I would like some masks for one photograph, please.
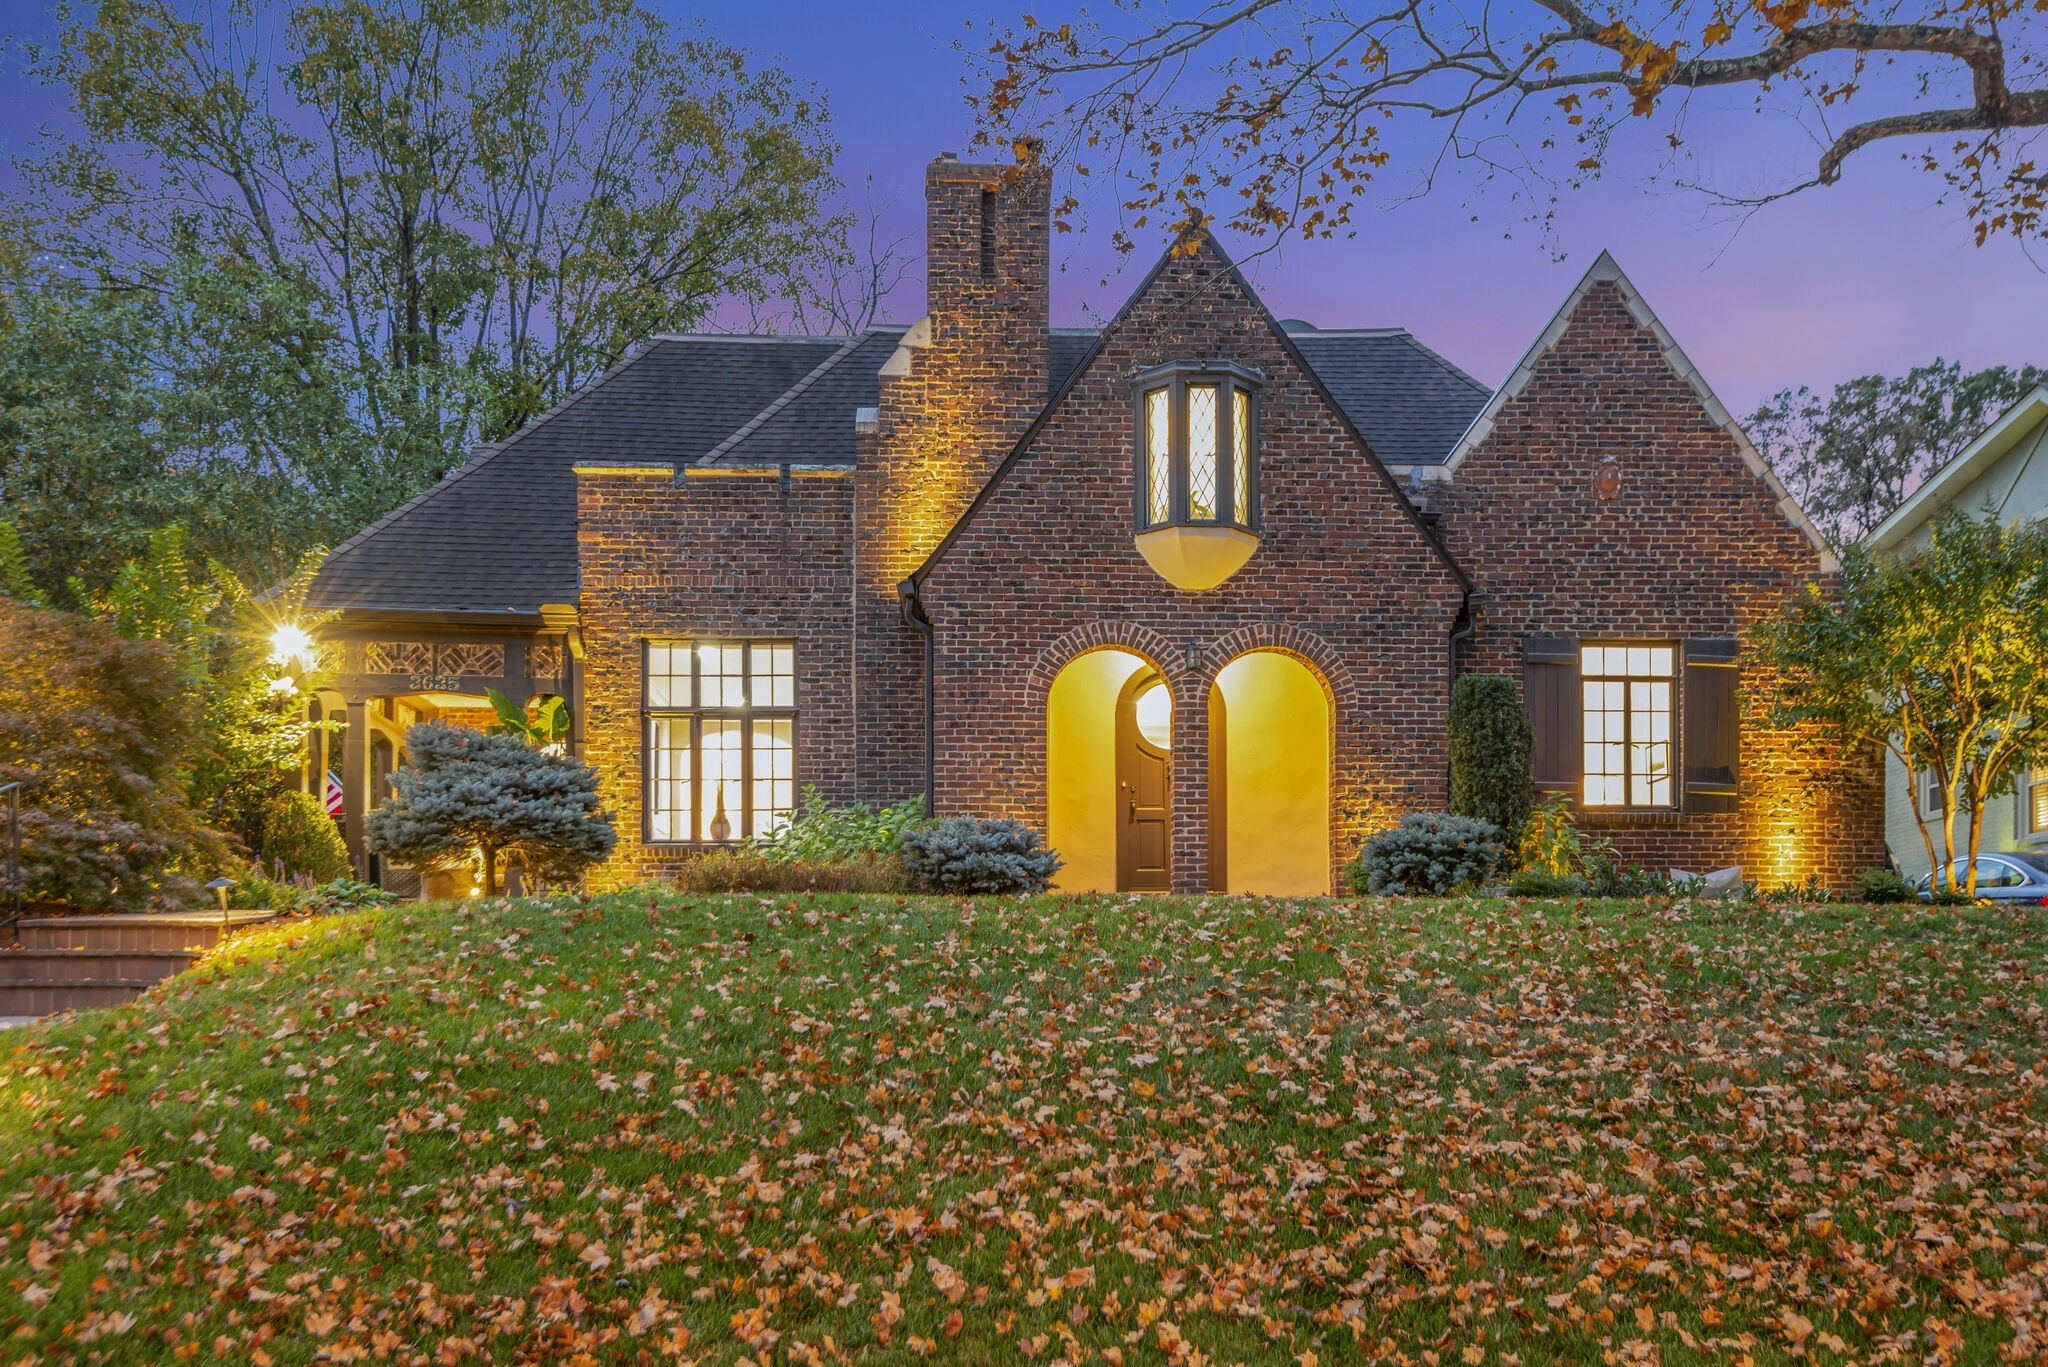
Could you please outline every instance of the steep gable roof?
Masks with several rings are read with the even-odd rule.
[[[1276,319],[1213,235],[1204,229],[1195,239],[1195,250],[1212,255],[1282,348],[1316,391],[1329,412],[1361,450],[1397,505],[1441,562],[1468,592],[1474,585],[1409,500],[1350,415],[1295,342],[1294,336]],[[1105,340],[1119,330],[1181,250],[1182,239],[1169,247],[1137,286],[1079,363],[1000,463],[962,515],[905,584],[905,591],[913,591],[944,557],[1016,465],[1027,454],[1042,429],[1100,353]]]
[[[1821,557],[1823,570],[1832,570],[1838,564],[1832,550],[1685,353],[1608,251],[1603,250],[1514,368],[1459,437],[1445,462],[1445,476],[1452,479],[1469,454],[1487,439],[1502,410],[1528,386],[1542,357],[1560,341],[1579,307],[1598,284],[1613,283],[1635,321],[1652,335],[1667,363],[1696,393],[1711,420],[1729,435],[1746,467],[1767,484],[1780,514],[1810,542]]]
[[[1865,538],[1865,545],[1881,551],[1898,545],[1947,506],[1963,501],[1972,482],[1990,471],[2009,451],[2031,436],[2034,445],[2025,460],[2048,460],[2048,384],[2041,384],[2019,399],[1924,483]]]

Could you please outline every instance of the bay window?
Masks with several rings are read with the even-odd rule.
[[[795,808],[795,691],[794,644],[786,640],[648,640],[643,654],[643,705],[645,720],[645,838],[651,843],[721,843],[770,834],[791,818]]]
[[[1138,550],[1157,573],[1184,591],[1201,592],[1220,585],[1245,564],[1259,545],[1258,373],[1227,361],[1178,362],[1142,371],[1135,380],[1133,502]]]
[[[1137,381],[1139,434],[1136,508],[1140,530],[1179,524],[1214,524],[1253,530],[1257,513],[1256,395],[1260,380],[1257,373],[1228,362],[1216,361],[1159,366],[1141,373]]]

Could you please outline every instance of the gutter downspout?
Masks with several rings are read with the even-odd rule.
[[[923,638],[923,728],[924,732],[923,777],[925,810],[927,817],[935,816],[935,718],[934,629],[923,608],[919,585],[915,579],[906,579],[899,584],[899,607],[903,621]]]
[[[1457,650],[1459,645],[1470,641],[1476,632],[1476,620],[1472,610],[1479,595],[1471,590],[1466,590],[1463,595],[1460,608],[1448,637],[1448,664],[1449,688],[1453,692],[1458,677]]]
[[[1477,596],[1473,590],[1467,589],[1463,594],[1460,608],[1448,637],[1447,665],[1448,669],[1447,716],[1449,703],[1454,699],[1458,676],[1457,651],[1460,644],[1471,640],[1476,631],[1476,619],[1472,610]],[[1450,776],[1448,753],[1446,757],[1447,796],[1450,791]]]

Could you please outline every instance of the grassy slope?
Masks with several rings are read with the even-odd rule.
[[[2041,912],[1474,903],[1403,906],[1206,899],[992,901],[696,898],[641,893],[592,901],[406,909],[259,931],[133,1007],[0,1037],[0,1332],[0,1358],[97,1354],[114,1361],[384,1357],[814,1359],[1106,1360],[1556,1362],[1659,1354],[1666,1360],[2038,1360],[2048,1328],[2048,937]]]

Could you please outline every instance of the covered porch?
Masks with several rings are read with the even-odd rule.
[[[346,609],[317,630],[322,679],[309,706],[311,719],[340,724],[311,733],[299,787],[320,797],[337,821],[359,877],[399,893],[417,893],[420,879],[414,871],[389,867],[367,848],[365,829],[368,813],[390,797],[392,773],[405,757],[405,733],[416,723],[436,719],[483,729],[495,721],[487,690],[523,705],[553,695],[569,704],[571,753],[583,751],[582,638],[575,607],[549,605],[535,613],[463,611],[403,612]]]

